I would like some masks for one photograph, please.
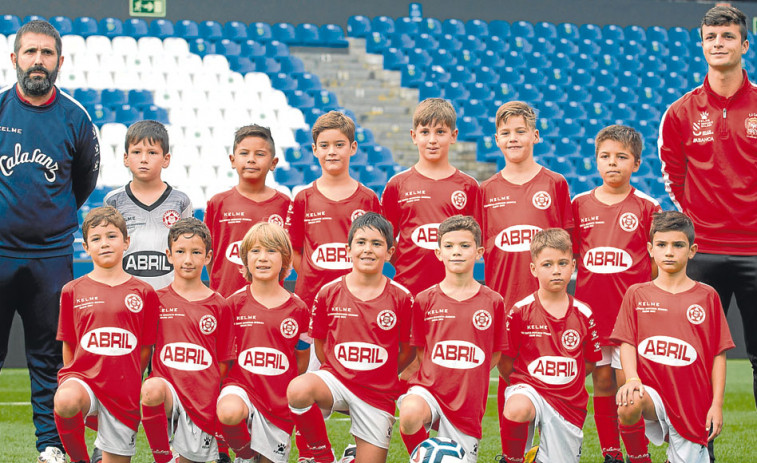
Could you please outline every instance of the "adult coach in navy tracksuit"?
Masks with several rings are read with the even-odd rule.
[[[27,363],[31,380],[32,402],[38,451],[50,446],[63,449],[53,419],[53,399],[57,386],[57,373],[62,364],[61,347],[56,338],[61,287],[73,278],[72,248],[73,234],[77,227],[77,211],[95,187],[99,168],[99,146],[94,126],[85,110],[69,96],[62,93],[53,85],[63,61],[60,34],[46,21],[31,21],[18,29],[11,60],[17,72],[18,83],[0,90],[0,369],[7,354],[10,329],[15,311],[20,314],[24,327]]]

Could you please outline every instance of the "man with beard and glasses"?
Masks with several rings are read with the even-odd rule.
[[[17,31],[11,61],[17,72],[18,83],[0,90],[0,370],[5,362],[14,312],[18,312],[23,322],[27,362],[31,383],[31,400],[40,462],[64,462],[61,441],[56,430],[53,413],[53,399],[57,386],[57,373],[62,364],[62,348],[56,337],[61,287],[73,278],[72,244],[77,226],[77,212],[95,187],[99,168],[100,151],[96,130],[89,116],[80,104],[53,86],[62,63],[60,34],[47,22],[35,20],[24,25]]]

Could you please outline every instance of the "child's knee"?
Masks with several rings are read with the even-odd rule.
[[[425,420],[424,419],[430,412],[426,403],[422,398],[416,395],[407,395],[402,401],[399,412],[400,418],[400,431],[404,434],[412,434],[418,431],[423,425]]]
[[[165,402],[165,392],[166,386],[162,379],[155,378],[148,378],[143,384],[141,390],[141,403],[144,405],[155,406]]]
[[[303,408],[311,405],[315,402],[312,397],[312,388],[309,380],[308,373],[297,377],[291,381],[287,388],[287,399],[289,404],[294,407]]]
[[[515,394],[507,399],[505,404],[503,413],[505,418],[511,421],[520,423],[533,421],[535,417],[535,409],[529,398],[520,394]]]
[[[245,418],[246,407],[241,400],[236,400],[232,397],[226,396],[219,401],[216,409],[217,417],[221,424],[230,426],[240,423]]]
[[[592,373],[592,377],[595,396],[600,395],[614,395],[617,391],[617,385],[614,371],[608,364],[607,366],[597,367]]]
[[[57,391],[54,397],[54,412],[60,416],[66,418],[73,417],[83,409],[87,398],[84,391],[80,388],[72,387],[60,387]]]
[[[627,425],[631,425],[637,423],[641,416],[642,410],[641,401],[636,394],[636,399],[633,403],[629,403],[626,405],[619,405],[617,411],[620,424]]]

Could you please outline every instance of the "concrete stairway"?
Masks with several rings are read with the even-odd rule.
[[[396,162],[403,166],[409,167],[417,161],[418,153],[411,140],[412,116],[418,101],[418,90],[400,87],[401,74],[397,71],[388,71],[383,69],[383,56],[365,53],[365,40],[350,38],[350,46],[346,49],[322,49],[292,48],[290,52],[302,60],[307,71],[319,75],[323,87],[335,93],[341,106],[348,108],[355,113],[360,125],[372,131],[378,143],[390,149]],[[496,165],[492,163],[480,163],[475,160],[476,144],[471,142],[459,142],[451,148],[450,159],[452,164],[481,181],[491,176],[496,170]]]

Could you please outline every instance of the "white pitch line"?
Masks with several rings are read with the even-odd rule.
[[[29,402],[0,402],[0,406],[31,406],[31,403]]]

